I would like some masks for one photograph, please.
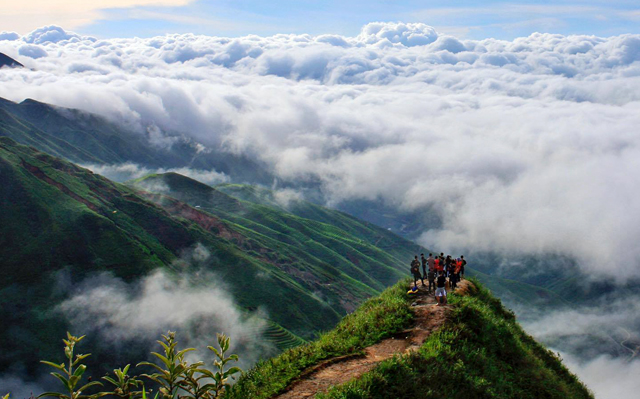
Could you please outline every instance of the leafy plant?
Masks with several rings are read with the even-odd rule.
[[[211,399],[211,391],[214,387],[214,384],[210,383],[205,383],[209,377],[203,373],[208,370],[199,369],[197,368],[203,364],[201,362],[188,367],[184,374],[181,384],[181,389],[189,393],[193,399]]]
[[[183,374],[191,368],[201,366],[203,363],[197,363],[193,365],[189,366],[184,359],[185,354],[196,349],[188,348],[178,351],[176,350],[177,343],[175,339],[175,332],[168,331],[167,335],[162,335],[165,342],[161,341],[157,341],[164,349],[164,355],[154,352],[151,353],[162,362],[162,366],[149,362],[140,362],[137,366],[145,365],[150,366],[157,370],[157,373],[151,374],[142,374],[141,376],[148,378],[160,385],[159,392],[164,399],[171,399],[175,398],[182,384]]]
[[[208,349],[214,352],[217,358],[212,365],[218,370],[214,373],[204,369],[199,371],[206,376],[214,380],[214,383],[212,389],[212,398],[217,398],[231,385],[227,382],[229,378],[234,378],[233,375],[243,371],[238,367],[232,367],[225,371],[226,364],[233,360],[234,361],[239,361],[237,354],[232,354],[227,357],[226,354],[230,345],[230,338],[223,334],[217,334],[217,338],[219,349],[212,346],[207,346]]]
[[[146,390],[144,387],[144,383],[143,385],[142,394],[141,398],[143,399],[147,399],[147,395]],[[156,392],[156,396],[155,394],[154,399],[158,399],[159,393],[160,392]]]
[[[91,355],[89,354],[84,355],[80,354],[76,354],[74,360],[74,352],[75,346],[86,336],[76,337],[67,332],[67,339],[63,339],[65,346],[64,352],[69,364],[62,363],[58,364],[47,361],[40,361],[62,372],[53,372],[50,374],[59,379],[66,389],[66,393],[46,392],[41,394],[36,398],[47,397],[55,397],[61,399],[92,399],[98,395],[89,395],[83,394],[90,386],[102,386],[101,382],[90,382],[76,389],[86,370],[86,366],[80,362]],[[8,398],[8,394],[4,399]]]
[[[139,398],[145,394],[142,381],[128,375],[130,365],[128,364],[122,369],[114,369],[114,373],[115,379],[107,376],[101,378],[114,386],[113,391],[109,392],[104,392],[103,394],[116,396],[120,398],[133,399]],[[143,391],[135,391],[139,386],[143,386]]]

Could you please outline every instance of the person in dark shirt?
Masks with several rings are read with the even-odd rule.
[[[437,303],[438,301],[438,306],[446,305],[447,301],[446,284],[446,277],[442,271],[440,271],[436,280],[436,287],[435,296]]]
[[[421,254],[421,258],[423,275],[423,279],[427,278],[427,260],[424,255],[425,254]]]
[[[457,284],[460,280],[460,276],[462,264],[461,258],[456,259],[452,260],[451,265],[452,271],[449,278],[452,293],[457,287]]]
[[[418,288],[417,287],[417,280],[421,280],[422,282],[423,287],[425,285],[424,280],[420,272],[420,262],[418,259],[417,254],[414,259],[411,263],[411,268],[410,270],[414,278],[414,287]]]

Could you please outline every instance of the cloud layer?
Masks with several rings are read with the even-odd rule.
[[[128,180],[140,178],[150,174],[177,173],[186,176],[203,183],[210,185],[215,185],[229,182],[229,177],[223,173],[197,169],[192,169],[184,167],[180,168],[155,168],[151,169],[131,162],[112,165],[80,165],[96,173],[116,181],[123,182]],[[153,191],[168,191],[166,190],[150,190]]]
[[[241,357],[240,365],[246,368],[254,364],[259,358],[274,352],[274,348],[264,340],[263,333],[267,325],[267,315],[260,311],[250,316],[240,310],[220,279],[209,271],[192,272],[193,266],[204,265],[211,255],[204,246],[199,244],[185,252],[172,267],[181,271],[177,274],[158,270],[134,283],[128,284],[106,273],[90,277],[74,289],[72,295],[57,307],[57,311],[68,319],[76,333],[100,339],[101,345],[114,348],[127,347],[132,341],[148,345],[150,350],[156,350],[155,341],[168,331],[176,331],[181,348],[193,347],[199,350],[189,360],[193,362],[202,360],[210,364],[214,356],[205,349],[207,345],[216,345],[216,333],[223,333],[231,337],[231,351]]]
[[[640,381],[637,377],[640,372],[640,360],[628,361],[604,355],[590,362],[582,362],[569,355],[561,355],[568,367],[584,381],[589,381],[589,387],[598,399],[615,399],[623,397],[628,398],[635,397],[640,389]]]
[[[635,200],[640,191],[640,137],[637,133],[640,117],[640,35],[624,35],[607,38],[537,34],[511,41],[463,40],[439,33],[425,24],[370,23],[356,37],[295,35],[249,36],[239,38],[175,35],[145,39],[96,40],[49,26],[22,37],[0,33],[0,49],[34,69],[0,71],[0,95],[17,101],[27,97],[95,112],[141,131],[157,126],[163,132],[181,132],[209,146],[222,144],[226,150],[246,154],[264,162],[283,182],[319,182],[332,204],[348,199],[379,199],[407,210],[431,209],[439,213],[445,227],[424,232],[423,243],[440,248],[466,248],[530,254],[553,252],[576,257],[586,272],[620,281],[640,277],[640,204]]]

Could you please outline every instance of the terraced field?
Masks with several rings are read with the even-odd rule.
[[[281,326],[272,322],[268,322],[268,327],[264,330],[263,335],[266,341],[274,345],[279,351],[283,351],[300,345],[305,343],[306,341],[298,337],[292,333]]]

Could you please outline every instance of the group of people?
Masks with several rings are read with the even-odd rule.
[[[450,255],[445,256],[443,252],[438,256],[434,256],[431,252],[427,258],[422,253],[419,261],[417,254],[411,264],[411,272],[414,278],[414,291],[417,291],[417,281],[421,280],[423,286],[425,286],[425,278],[428,282],[428,293],[433,292],[439,305],[444,305],[447,301],[447,278],[451,290],[455,290],[458,282],[464,277],[466,261],[462,255],[458,258],[454,258]],[[422,265],[422,274],[419,266]]]

